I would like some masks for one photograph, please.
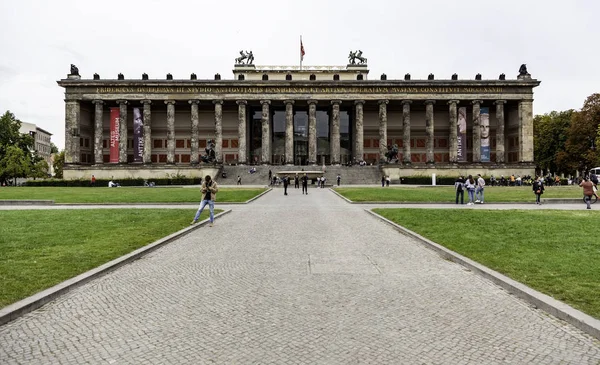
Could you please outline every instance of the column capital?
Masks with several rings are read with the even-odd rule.
[[[200,102],[200,100],[194,99],[190,100],[187,102],[192,105],[198,105]]]
[[[247,104],[247,100],[238,100],[235,102],[239,105],[245,105]]]
[[[151,100],[145,99],[146,100],[141,100],[140,103],[144,105],[149,104],[153,103],[152,102]]]
[[[402,100],[402,105],[405,106],[403,105],[408,105],[412,104],[412,100]]]
[[[478,104],[480,104],[484,102],[481,100],[474,100],[471,102],[473,105]]]
[[[342,103],[342,101],[340,100],[332,100],[329,102],[333,105],[338,105]]]
[[[365,100],[355,100],[354,103],[356,105],[360,104],[364,104],[365,102]]]
[[[223,104],[223,100],[222,99],[219,99],[211,101],[213,102],[213,104],[217,105],[217,104],[221,105]]]
[[[168,105],[174,105],[176,103],[175,100],[165,100],[164,103]]]
[[[381,100],[379,100],[378,103],[379,105],[384,104],[388,104],[389,102],[389,100],[385,99]]]
[[[126,100],[116,100],[116,103],[120,105],[124,104],[127,105],[128,103],[128,101]]]
[[[436,100],[427,100],[423,102],[425,103],[423,104],[428,105],[432,105],[436,103]]]
[[[260,100],[261,105],[265,105],[264,104],[270,105],[271,103],[271,101],[269,100]]]
[[[98,105],[103,105],[104,103],[104,101],[102,100],[96,99],[98,100],[93,100],[92,103]]]
[[[508,101],[504,100],[498,100],[493,103],[496,105],[501,105],[506,103]]]
[[[288,105],[289,104],[293,105],[295,102],[294,100],[288,99],[289,100],[284,100],[284,104]]]
[[[318,105],[318,100],[307,100],[307,104],[310,106],[312,104],[316,105],[317,103]]]
[[[449,105],[452,104],[456,104],[456,105],[460,103],[460,101],[458,100],[450,100],[446,103]]]
[[[531,98],[527,98],[529,99],[525,99],[519,100],[519,103],[523,103],[524,102],[528,103],[532,103],[534,100]]]

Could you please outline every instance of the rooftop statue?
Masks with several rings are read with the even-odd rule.
[[[70,67],[70,75],[79,75],[79,71],[77,67],[73,64],[71,64]]]
[[[529,74],[527,70],[526,64],[522,64],[519,69],[519,76],[528,76]]]
[[[247,52],[249,51],[244,52],[244,50],[239,51],[240,55],[241,56],[235,59],[235,63],[236,65],[243,64],[252,65],[254,60],[254,57],[252,51]],[[242,61],[246,61],[245,63]]]
[[[357,64],[365,64],[367,63],[367,59],[366,57],[362,57],[363,52],[360,50],[354,52],[350,51],[348,58],[349,58],[349,64],[355,65],[357,60],[360,62]]]

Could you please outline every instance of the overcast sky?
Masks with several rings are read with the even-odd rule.
[[[489,1],[445,0],[402,1],[398,0],[312,0],[294,1],[276,0],[162,1],[148,0],[56,1],[0,0],[0,113],[10,109],[20,120],[36,124],[54,134],[52,140],[60,148],[64,148],[64,90],[55,82],[67,76],[71,62],[77,65],[83,78],[92,78],[93,73],[99,73],[102,78],[115,78],[120,71],[127,78],[140,78],[143,71],[156,78],[164,78],[167,73],[186,80],[193,71],[200,78],[212,78],[215,73],[231,79],[234,60],[240,49],[253,50],[256,65],[299,65],[299,38],[302,34],[306,54],[303,65],[346,65],[349,50],[361,49],[369,60],[370,78],[375,79],[383,72],[391,79],[402,78],[408,71],[416,80],[434,72],[436,79],[448,78],[455,72],[462,78],[472,79],[479,72],[484,78],[496,79],[501,72],[514,79],[521,63],[526,63],[532,76],[543,82],[535,91],[534,114],[545,113],[554,110],[579,109],[588,95],[600,91],[599,46],[600,22],[594,20],[600,12],[600,0],[518,0]]]

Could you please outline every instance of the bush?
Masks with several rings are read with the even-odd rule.
[[[144,181],[153,182],[157,185],[165,186],[194,185],[201,184],[201,178],[190,178],[177,176],[174,178],[160,178],[148,179],[148,180],[139,178],[133,179],[113,179],[113,181],[118,183],[122,186],[144,186]],[[91,181],[87,179],[71,180],[53,179],[27,181],[25,185],[30,186],[43,187],[41,186],[64,187],[87,187],[91,186]],[[96,186],[108,186],[109,179],[96,179]]]

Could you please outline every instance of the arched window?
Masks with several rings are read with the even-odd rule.
[[[292,75],[291,74],[287,74],[286,76],[286,80],[288,81],[292,80]]]
[[[245,80],[245,76],[243,74],[239,74],[241,75],[238,75],[238,80]]]
[[[338,81],[340,79],[339,74],[334,74],[333,76],[333,80]]]
[[[357,80],[363,80],[363,75],[362,74],[358,74],[357,76]]]
[[[269,79],[267,74],[263,74],[262,76],[262,80],[268,80]]]
[[[315,74],[311,74],[309,78],[309,80],[313,81],[316,80],[316,76]]]

